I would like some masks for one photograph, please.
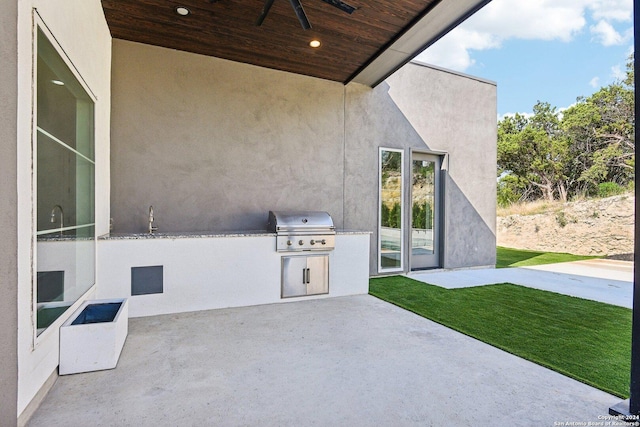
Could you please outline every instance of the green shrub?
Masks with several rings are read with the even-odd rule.
[[[497,202],[498,206],[503,207],[507,207],[515,203],[520,199],[520,195],[515,192],[512,187],[504,186],[499,185],[497,189]]]
[[[620,194],[626,192],[625,188],[614,182],[606,182],[598,184],[598,196],[603,198],[612,196]]]
[[[566,226],[568,222],[564,212],[562,211],[561,211],[556,214],[556,220],[560,226],[562,228]]]
[[[429,203],[420,204],[416,202],[413,204],[412,211],[412,227],[420,229],[432,229],[432,209]]]

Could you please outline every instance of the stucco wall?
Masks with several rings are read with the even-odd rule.
[[[495,196],[497,127],[496,122],[496,87],[494,83],[416,63],[409,63],[373,90],[361,85],[349,85],[347,93],[346,133],[345,226],[351,228],[377,230],[377,177],[378,147],[405,149],[405,174],[409,173],[409,150],[448,152],[445,167],[443,268],[452,268],[495,265]],[[371,272],[375,273],[377,266],[376,252],[377,236],[375,232],[372,237]],[[406,185],[405,198],[409,197],[409,189]]]
[[[185,231],[265,229],[269,209],[308,209],[329,211],[338,227],[342,227],[343,169],[343,116],[344,88],[341,84],[163,48],[114,39],[113,53],[112,176],[112,213],[115,232],[142,232],[148,230],[148,207],[153,204],[156,224],[160,231]]]
[[[0,291],[3,295],[0,299],[0,360],[0,419],[3,425],[11,426],[16,424],[18,368],[17,355],[17,311],[18,281],[17,258],[17,148],[16,144],[17,136],[17,26],[18,19],[17,10],[17,0],[0,2],[0,66],[0,143],[0,170],[2,174],[0,181],[0,199],[2,203],[0,210],[0,272]]]
[[[370,274],[377,274],[378,147],[411,149],[449,152],[445,200],[444,267],[453,268],[495,264],[495,190],[496,86],[492,83],[411,63],[374,89],[358,84],[345,85],[237,63],[114,39],[113,50],[112,174],[111,205],[116,232],[145,232],[148,227],[148,205],[153,205],[159,231],[264,229],[269,209],[309,209],[330,211],[338,228],[372,230]]]
[[[112,212],[117,232],[139,232],[147,229],[148,206],[153,204],[160,231],[263,229],[268,209],[328,209],[338,227],[377,231],[377,147],[383,147],[450,152],[445,197],[445,234],[443,265],[449,268],[495,264],[495,183],[496,87],[492,83],[411,63],[373,90],[355,83],[344,87],[335,83],[171,50],[114,40],[112,143]],[[371,273],[376,274],[376,234],[371,245]]]
[[[424,141],[428,141],[430,148],[448,152],[448,159],[445,204],[445,241],[444,268],[453,268],[484,265],[495,265],[496,229],[496,201],[497,115],[497,93],[495,83],[414,63],[402,69],[388,80],[391,87],[390,95]]]
[[[17,189],[18,237],[17,247],[18,263],[18,344],[19,372],[17,413],[21,414],[58,366],[58,327],[71,313],[60,318],[36,339],[33,321],[33,262],[34,210],[32,190],[32,124],[33,74],[34,20],[48,29],[67,55],[96,98],[95,108],[96,162],[95,172],[96,192],[96,233],[102,234],[108,231],[109,206],[109,142],[111,38],[99,0],[32,0],[18,2],[18,91],[17,136],[9,140],[17,149]],[[5,172],[3,167],[3,182]]]

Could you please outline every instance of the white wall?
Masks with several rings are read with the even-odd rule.
[[[42,22],[53,35],[97,99],[95,106],[96,182],[96,229],[98,234],[108,232],[109,205],[110,74],[111,60],[111,38],[99,0],[27,0],[18,2],[18,120],[17,126],[18,212],[18,399],[17,414],[21,414],[58,365],[58,327],[68,316],[63,316],[38,338],[34,340],[35,330],[33,322],[33,276],[34,232],[32,188],[32,90],[34,31],[33,21]]]
[[[17,299],[18,291],[17,252],[17,190],[16,183],[17,163],[16,128],[17,106],[17,0],[5,1],[0,2],[0,100],[0,172],[0,199],[2,203],[0,210],[0,287],[2,294],[0,301],[0,364],[0,420],[6,420],[3,425],[10,426],[15,425],[17,398]]]
[[[276,252],[276,235],[234,236],[186,238],[155,237],[134,239],[111,239],[99,241],[101,273],[96,299],[129,298],[129,316],[136,317],[173,313],[294,301],[301,298],[281,298],[281,257],[289,255],[315,255],[311,252],[284,253]],[[364,294],[368,293],[368,252],[370,235],[366,233],[337,234],[335,251],[329,251],[329,293],[315,296],[305,296],[300,299],[309,299]],[[131,267],[163,266],[163,293],[131,296]]]

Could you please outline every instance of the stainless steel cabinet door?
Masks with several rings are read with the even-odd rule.
[[[296,256],[282,257],[282,279],[281,298],[311,295],[322,294],[328,293],[328,255],[316,255],[312,256]]]
[[[293,256],[289,257],[282,257],[282,282],[281,297],[283,298],[304,295],[307,293],[306,279],[307,257],[301,256]]]
[[[328,267],[329,257],[325,255],[326,256],[311,256],[307,257],[307,295],[311,295],[324,294],[328,293]]]

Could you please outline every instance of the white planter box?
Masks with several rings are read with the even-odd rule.
[[[119,299],[97,300],[85,301],[60,328],[60,349],[59,374],[63,375],[115,368],[128,333],[128,299]]]

